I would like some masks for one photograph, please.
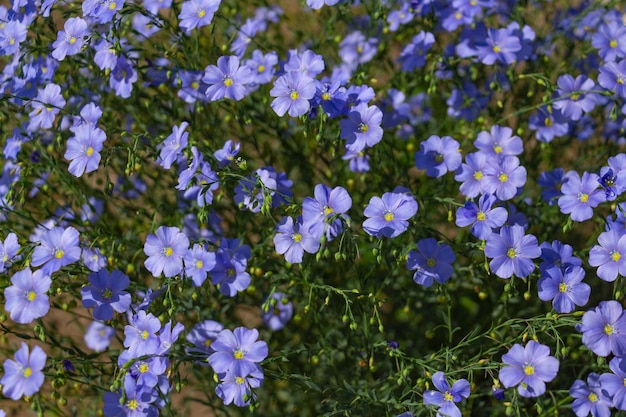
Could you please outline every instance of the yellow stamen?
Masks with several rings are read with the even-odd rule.
[[[563,292],[563,293],[568,291],[568,285],[565,283],[560,283],[559,286],[559,292]]]
[[[56,249],[54,252],[54,256],[56,259],[60,259],[64,257],[64,251],[61,249]]]
[[[85,153],[88,156],[92,156],[94,152],[94,149],[90,146],[86,148]]]
[[[589,401],[593,403],[594,402],[598,401],[598,396],[594,393],[593,392],[588,395],[588,397]]]
[[[481,180],[483,177],[483,173],[480,171],[476,171],[473,175],[474,179],[479,180]]]
[[[238,384],[242,384],[244,382],[244,378],[240,377],[236,377],[235,380],[236,383]]]
[[[26,296],[27,300],[32,302],[33,301],[36,299],[36,294],[35,292],[31,290],[26,293]]]
[[[501,48],[500,47],[496,45],[497,46],[495,46],[492,48],[493,52],[497,53],[501,52]]]
[[[113,294],[111,290],[109,289],[107,289],[103,291],[103,296],[105,299],[109,299],[111,298]]]
[[[23,371],[23,376],[26,378],[30,377],[32,374],[32,369],[29,367],[25,367]]]
[[[201,260],[197,260],[196,263],[196,267],[197,269],[201,269],[203,266],[203,262]]]
[[[615,251],[611,253],[611,260],[612,260],[616,262],[620,260],[621,256],[621,254],[619,252]]]
[[[508,175],[504,173],[501,173],[498,177],[499,181],[503,183],[508,181]]]
[[[496,154],[500,154],[502,151],[502,146],[500,145],[495,145],[494,147],[494,151]]]
[[[611,48],[616,48],[618,44],[616,40],[611,40],[609,44]]]
[[[388,212],[384,214],[384,217],[385,221],[392,221],[394,218],[394,214],[392,212]]]
[[[296,90],[292,90],[290,94],[290,98],[293,100],[295,100],[299,98],[299,94]]]
[[[512,259],[516,257],[517,255],[517,253],[515,249],[513,248],[509,248],[507,252],[507,256]]]
[[[228,77],[226,77],[223,82],[223,84],[227,87],[229,87],[233,85],[233,81],[232,78]]]
[[[525,365],[523,369],[525,374],[527,375],[531,375],[535,373],[534,368],[532,365],[528,364],[526,365]]]
[[[136,410],[139,406],[139,404],[137,400],[133,399],[133,400],[128,401],[126,405],[128,409],[132,410]]]
[[[585,203],[588,201],[590,195],[583,193],[579,195],[579,201]]]
[[[237,349],[233,354],[234,358],[238,360],[242,359],[244,356],[244,352],[240,351],[242,350]]]
[[[111,2],[109,6],[110,11],[111,10],[115,10],[116,6],[117,6],[116,2]]]
[[[191,83],[191,88],[195,90],[198,90],[200,85],[199,84],[197,81],[195,81]]]
[[[369,130],[369,126],[367,124],[361,123],[358,128],[359,132],[364,133],[365,133]]]
[[[168,247],[163,250],[164,255],[168,257],[172,256],[173,252],[173,249],[170,247]]]
[[[453,396],[450,392],[446,392],[445,394],[444,392],[444,400],[447,401],[453,401]]]
[[[72,45],[77,41],[76,37],[72,36],[69,40],[69,44]]]
[[[139,366],[139,370],[141,373],[145,373],[149,371],[149,367],[148,364],[144,363],[143,363]]]
[[[613,326],[609,324],[606,324],[604,327],[604,333],[608,335],[611,335],[614,331]]]
[[[433,267],[436,265],[436,260],[432,258],[429,258],[427,261],[427,266],[432,268]]]
[[[477,220],[480,221],[484,221],[486,219],[486,215],[483,211],[479,211],[477,214]]]
[[[326,101],[329,100],[330,100],[331,97],[329,93],[327,92],[326,92],[322,94],[322,99]]]
[[[257,72],[259,73],[263,73],[265,70],[266,69],[264,65],[259,65],[257,68]]]
[[[141,334],[141,338],[145,340],[146,339],[149,337],[149,332],[146,330],[144,330]]]
[[[200,10],[197,12],[197,16],[200,18],[202,18],[206,15],[206,11],[204,10]]]
[[[327,206],[325,207],[324,207],[323,211],[326,216],[331,215],[329,214],[333,213],[333,209],[331,207]]]
[[[294,233],[292,236],[292,240],[297,243],[298,241],[299,243],[302,239],[302,235],[298,233]]]

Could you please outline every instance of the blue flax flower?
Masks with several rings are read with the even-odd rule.
[[[475,146],[489,157],[500,157],[508,155],[520,155],[523,151],[523,144],[520,137],[512,135],[512,129],[508,127],[502,127],[494,124],[489,132],[485,131],[480,132],[474,142]]]
[[[63,267],[80,259],[81,251],[79,247],[79,232],[71,226],[65,229],[61,227],[55,227],[42,233],[39,238],[41,245],[36,247],[33,253],[31,263],[32,266],[42,266],[42,271],[49,275],[57,271]]]
[[[213,18],[214,14],[220,6],[221,0],[188,0],[183,2],[180,13],[178,17],[180,22],[179,25],[184,30],[186,35],[190,35],[193,29],[202,27],[210,24]]]
[[[82,303],[85,308],[95,307],[93,313],[93,317],[97,320],[107,321],[112,319],[116,310],[119,313],[125,313],[130,308],[131,302],[131,295],[124,290],[129,286],[130,282],[129,278],[119,270],[115,270],[110,273],[105,269],[102,269],[89,275],[89,280],[90,284],[81,289]]]
[[[219,333],[224,329],[223,325],[218,322],[211,320],[206,320],[196,324],[186,336],[187,341],[195,346],[186,349],[187,354],[194,356],[198,356],[203,357],[203,361],[198,361],[198,363],[204,366],[208,366],[208,357],[215,352],[212,347],[212,343],[216,340]]]
[[[508,353],[502,356],[502,361],[506,366],[501,369],[499,373],[499,378],[503,385],[507,388],[518,386],[518,393],[524,397],[536,397],[542,395],[546,389],[545,383],[553,380],[557,375],[559,368],[559,360],[550,355],[549,347],[541,344],[531,339],[523,348],[519,343],[512,346]]]
[[[484,251],[486,256],[493,259],[490,262],[490,268],[499,278],[509,278],[513,275],[522,278],[527,277],[534,270],[535,265],[532,259],[540,256],[541,254],[537,239],[533,234],[526,235],[523,227],[518,225],[511,226],[503,226],[498,233],[492,233],[487,239]]]
[[[247,262],[251,255],[251,248],[247,245],[240,245],[239,239],[229,239],[223,238],[221,246],[216,253],[216,265],[211,271],[212,284],[220,286],[220,292],[231,297],[235,296],[238,292],[243,291],[251,284],[251,276],[246,272]]]
[[[439,371],[432,376],[432,382],[438,391],[433,390],[429,390],[424,393],[424,405],[433,405],[438,407],[437,413],[437,417],[462,417],[461,412],[455,403],[462,401],[462,399],[470,397],[470,383],[465,379],[461,379],[455,382],[451,388],[446,379],[444,373]]]
[[[435,42],[434,34],[422,31],[413,37],[412,41],[403,49],[398,60],[401,65],[403,71],[411,72],[426,65],[426,55]]]
[[[574,400],[572,404],[572,409],[577,417],[586,417],[591,413],[592,417],[610,417],[613,403],[606,389],[601,382],[600,375],[592,372],[588,376],[586,384],[583,380],[577,379],[571,387],[569,393]]]
[[[251,69],[244,65],[240,66],[239,58],[235,56],[221,56],[217,62],[217,66],[211,64],[205,68],[205,72],[202,81],[209,86],[205,93],[210,102],[226,98],[240,101],[247,93],[246,83],[247,84],[253,81],[253,75]]]
[[[487,159],[487,162],[484,168],[484,177],[481,183],[485,193],[495,194],[498,199],[502,201],[512,199],[517,193],[519,188],[521,188],[525,185],[527,177],[527,172],[525,168],[520,165],[520,160],[515,156],[509,155],[498,158]]]
[[[4,273],[10,265],[12,260],[15,258],[20,248],[17,237],[16,233],[9,233],[5,239],[4,242],[0,241],[0,273]]]
[[[481,194],[485,193],[484,178],[484,171],[487,161],[487,155],[483,152],[477,152],[466,155],[466,162],[461,165],[455,176],[455,180],[462,183],[460,187],[461,193],[466,197],[473,198]]]
[[[301,72],[288,72],[280,77],[275,81],[274,86],[270,91],[270,95],[276,98],[272,101],[271,106],[278,116],[282,117],[286,112],[292,117],[297,117],[306,114],[310,108],[310,100],[315,96],[316,88],[313,78]]]
[[[303,223],[313,225],[317,223],[326,223],[326,236],[330,241],[343,230],[342,220],[347,221],[348,217],[345,213],[352,207],[352,200],[349,194],[344,188],[339,186],[332,189],[324,184],[319,184],[315,186],[314,193],[315,198],[307,197],[303,200],[302,211]]]
[[[148,257],[145,262],[145,266],[155,277],[159,277],[163,272],[166,277],[172,277],[180,274],[183,270],[183,259],[186,254],[189,247],[189,241],[186,235],[182,233],[177,227],[170,227],[162,226],[157,229],[156,235],[150,234],[147,238],[144,247],[144,251]]]
[[[220,384],[217,386],[215,391],[218,397],[222,399],[225,406],[233,403],[237,406],[244,407],[248,405],[257,398],[252,389],[260,387],[264,377],[262,370],[258,364],[254,371],[247,373],[227,372],[219,375]]]
[[[47,355],[39,346],[35,346],[29,356],[29,347],[23,342],[21,342],[21,347],[15,354],[15,360],[7,359],[3,363],[4,374],[0,380],[3,395],[15,401],[19,400],[23,396],[31,396],[39,391],[44,381],[44,376],[43,369],[45,366]]]
[[[501,227],[507,220],[508,214],[505,208],[501,207],[492,207],[497,200],[495,196],[490,194],[485,194],[480,197],[478,205],[471,201],[466,202],[464,206],[457,209],[456,214],[456,225],[460,227],[471,226],[471,233],[478,238],[485,241],[492,233],[494,229]]]
[[[626,316],[620,303],[614,300],[600,302],[596,308],[585,312],[582,319],[582,324],[576,328],[583,333],[582,342],[593,352],[599,356],[607,356],[611,353],[620,357],[626,355]]]
[[[546,301],[552,300],[552,305],[557,313],[570,313],[578,306],[583,306],[588,302],[591,291],[590,285],[582,282],[585,274],[584,270],[581,266],[569,265],[564,268],[552,267],[542,272],[542,276],[538,282],[538,295],[541,300]]]
[[[305,252],[313,254],[319,250],[320,244],[320,239],[324,230],[324,226],[322,223],[304,224],[300,215],[295,223],[291,217],[284,217],[277,226],[276,233],[273,239],[277,253],[284,254],[286,261],[292,263],[301,263]]]
[[[496,62],[507,65],[514,63],[517,57],[517,52],[523,49],[519,37],[509,28],[505,28],[497,29],[489,28],[486,37],[481,45],[477,45],[477,54],[482,63],[488,65],[492,65]]]
[[[599,380],[601,388],[610,398],[615,408],[622,410],[626,410],[626,384],[623,383],[626,379],[626,358],[616,357],[610,361],[609,366],[612,372],[600,375]]]
[[[591,39],[591,43],[594,48],[598,49],[598,55],[605,61],[616,61],[616,58],[622,58],[626,57],[626,28],[622,22],[609,22],[601,25]]]
[[[88,124],[83,124],[75,128],[74,133],[76,135],[70,138],[67,143],[67,149],[64,155],[64,158],[71,161],[68,169],[71,174],[77,177],[83,176],[83,173],[88,173],[97,170],[101,159],[100,151],[103,149],[103,144],[106,139],[106,136],[103,130]]]
[[[3,291],[6,299],[5,308],[10,314],[11,319],[18,323],[27,324],[38,318],[44,317],[50,309],[49,299],[46,293],[50,288],[52,282],[50,277],[42,270],[38,270],[33,273],[30,268],[27,268],[14,274],[11,278],[12,285],[8,287]]]
[[[64,30],[59,31],[57,39],[52,45],[54,49],[51,54],[56,59],[60,61],[64,59],[66,56],[75,55],[81,52],[84,43],[84,39],[88,34],[88,26],[86,21],[78,17],[74,17],[67,20],[64,25]]]
[[[597,273],[598,277],[605,281],[610,282],[615,281],[618,275],[626,276],[626,235],[618,230],[610,230],[599,234],[598,239],[599,245],[595,245],[589,252],[589,264],[594,267],[598,267]]]
[[[184,259],[185,269],[185,275],[191,278],[194,286],[199,287],[203,284],[207,277],[208,272],[214,268],[216,264],[216,260],[215,254],[204,249],[202,245],[198,244],[194,244],[193,248],[189,249]]]
[[[428,176],[438,178],[450,171],[454,171],[461,166],[462,161],[462,157],[459,151],[459,143],[451,137],[447,136],[441,137],[434,135],[420,144],[420,150],[415,153],[415,162],[418,169],[425,169]]]
[[[380,197],[375,196],[370,199],[368,206],[364,209],[364,215],[369,218],[363,222],[363,229],[370,235],[379,238],[383,236],[390,238],[394,238],[407,230],[409,224],[408,220],[412,218],[418,211],[418,204],[412,196],[406,189],[398,188],[392,192],[385,193]]]
[[[130,324],[125,326],[124,333],[125,337],[124,341],[124,345],[128,350],[132,356],[136,358],[145,355],[149,355],[157,353],[159,349],[160,343],[157,333],[161,328],[161,324],[158,318],[150,313],[147,313],[141,309],[138,313],[131,317]]]
[[[101,352],[107,349],[110,344],[111,339],[115,336],[116,330],[112,327],[108,326],[101,322],[94,320],[88,327],[84,337],[87,347],[97,352]]]
[[[379,143],[383,135],[383,130],[381,126],[383,115],[381,110],[376,106],[369,106],[365,103],[361,103],[349,109],[348,118],[340,120],[341,138],[347,140],[346,147],[349,151],[355,152],[359,152],[363,150],[367,147],[371,147]]]
[[[559,87],[556,92],[557,96],[556,100],[553,105],[555,109],[560,110],[563,116],[573,121],[579,120],[583,114],[591,111],[600,100],[598,94],[589,92],[595,88],[595,82],[584,75],[579,75],[575,80],[571,75],[567,74],[558,78],[557,83]]]
[[[267,327],[268,327],[273,331],[277,331],[283,328],[292,317],[293,315],[293,304],[287,300],[287,295],[281,292],[274,292],[269,300],[264,300],[264,305],[267,304],[267,310],[263,310],[262,318]]]
[[[255,329],[248,329],[244,327],[238,327],[233,331],[226,329],[220,332],[211,346],[214,351],[209,358],[209,364],[217,374],[230,372],[236,375],[247,375],[256,371],[258,363],[264,360],[268,354],[268,347],[266,342],[257,340],[260,333]]]
[[[178,156],[187,146],[189,133],[184,131],[190,123],[183,121],[180,126],[174,126],[170,135],[164,141],[161,149],[158,162],[163,168],[168,169],[170,168],[173,162],[175,162]]]
[[[105,417],[157,417],[159,413],[154,403],[157,401],[158,397],[154,389],[145,385],[138,384],[129,374],[124,380],[124,393],[118,392],[106,392],[104,395],[104,405],[103,412]]]
[[[570,171],[564,175],[564,182],[560,189],[562,194],[558,201],[558,205],[562,213],[569,214],[572,220],[580,222],[590,219],[593,215],[593,209],[606,200],[606,196],[602,189],[598,189],[600,177],[594,173],[584,172],[582,178],[574,171]]]
[[[28,130],[32,132],[40,128],[45,129],[51,128],[54,122],[55,117],[65,105],[66,101],[61,94],[61,88],[59,85],[52,83],[48,83],[44,89],[39,89],[35,100],[30,103],[33,109],[29,114],[29,121]]]
[[[436,281],[441,284],[445,283],[452,275],[454,271],[452,264],[456,258],[454,253],[450,246],[446,244],[439,244],[436,239],[432,238],[420,239],[417,245],[418,251],[413,250],[409,252],[407,262],[407,268],[415,271],[413,279],[416,283],[425,287],[430,287]]]

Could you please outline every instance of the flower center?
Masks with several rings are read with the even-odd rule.
[[[203,266],[203,262],[201,260],[197,260],[195,264],[195,265],[197,269],[201,269]]]
[[[264,65],[260,65],[257,67],[257,71],[260,73],[263,73],[265,71],[265,67]]]
[[[322,99],[326,101],[330,100],[331,96],[328,92],[324,92],[322,95]]]
[[[191,83],[191,88],[195,90],[198,90],[199,88],[199,83],[196,81],[195,81]]]
[[[326,216],[330,215],[333,211],[333,209],[331,207],[327,206],[326,205],[323,209],[323,211]]]
[[[578,94],[572,94],[570,98],[572,99],[570,100],[577,101],[579,99],[580,95]]]
[[[392,221],[394,218],[394,214],[390,211],[386,211],[383,217],[384,217],[385,221]]]
[[[233,355],[235,359],[239,360],[243,358],[244,356],[244,352],[242,350],[238,349],[234,351]]]
[[[149,371],[149,366],[148,364],[144,362],[139,366],[139,370],[141,374],[145,373]]]
[[[31,290],[32,291],[27,291],[25,295],[27,300],[32,302],[33,301],[36,299],[36,294],[35,292]]]
[[[493,51],[493,52],[497,53],[501,52],[501,47],[497,45],[496,45],[492,47]]]
[[[604,333],[610,336],[611,335],[613,334],[614,330],[613,326],[609,324],[606,324],[604,327]]]
[[[581,193],[578,198],[580,202],[585,203],[588,201],[589,197],[589,195],[585,193]]]
[[[141,338],[145,340],[149,337],[149,332],[147,330],[143,330],[141,334]]]
[[[486,219],[486,215],[483,211],[479,211],[477,214],[477,220],[480,221],[484,221]]]
[[[200,10],[197,12],[197,16],[200,18],[202,18],[206,15],[206,11],[204,10]]]
[[[85,153],[88,156],[92,156],[94,152],[94,149],[90,146],[86,148]]]
[[[453,395],[449,392],[445,392],[444,395],[444,400],[447,401],[453,401]]]
[[[473,175],[474,179],[479,180],[481,180],[483,177],[483,173],[480,171],[475,171]]]
[[[523,369],[524,373],[527,375],[533,375],[535,372],[534,368],[532,365],[528,364],[526,364]]]
[[[109,289],[105,289],[102,294],[105,299],[109,299],[111,298],[113,294],[111,290]]]
[[[299,98],[299,94],[298,91],[294,90],[292,90],[290,94],[290,98],[293,100],[295,100]]]
[[[163,252],[166,257],[168,257],[172,256],[173,252],[173,251],[172,247],[167,247],[165,248],[164,248]]]
[[[212,340],[210,339],[206,339],[208,340],[205,340],[204,344],[206,347],[210,347],[212,343]]]
[[[363,123],[360,123],[358,128],[359,132],[364,133],[368,132],[369,128],[367,124]]]
[[[611,260],[616,262],[620,260],[621,256],[622,255],[618,252],[616,251],[612,251],[610,256],[611,258]]]
[[[64,257],[64,251],[62,249],[56,248],[54,252],[54,256],[56,259],[60,259]]]
[[[611,40],[609,44],[611,48],[616,48],[618,43],[617,42],[616,40]]]
[[[231,77],[225,77],[223,83],[226,87],[229,87],[233,85],[233,81]]]
[[[69,44],[72,45],[77,41],[76,37],[72,36],[69,40]]]
[[[624,77],[623,79],[620,75],[620,77],[617,77],[616,82],[619,84],[624,84],[625,80],[624,82]]]
[[[133,399],[129,401],[128,401],[126,405],[128,409],[132,410],[136,410],[139,406],[139,404],[137,400]]]
[[[500,173],[500,175],[498,177],[499,181],[503,183],[508,181],[508,175],[504,173]]]
[[[111,10],[114,10],[115,9],[117,5],[116,2],[111,2],[109,6],[110,11]]]
[[[435,161],[439,163],[441,163],[442,162],[444,158],[442,154],[438,153],[435,157]]]
[[[568,285],[565,283],[560,283],[559,286],[559,292],[561,292],[563,293],[568,291]]]
[[[545,126],[547,127],[551,127],[553,123],[551,118],[550,117],[546,117],[544,121]]]
[[[494,147],[494,151],[496,154],[500,154],[502,151],[503,150],[501,145],[495,145]]]
[[[436,262],[436,260],[432,258],[429,258],[427,261],[427,266],[432,268],[433,267],[435,266]]]
[[[588,397],[589,401],[593,403],[597,401],[598,401],[598,396],[594,393],[593,392],[588,395]]]
[[[229,268],[227,271],[227,276],[232,278],[236,274],[234,269],[233,268]]]
[[[32,374],[32,369],[29,367],[25,367],[23,371],[23,376],[26,378],[30,377]]]
[[[509,248],[507,252],[507,256],[512,259],[516,257],[517,255],[517,253],[515,249],[513,248]]]
[[[239,385],[244,383],[244,378],[240,377],[236,377],[235,380],[236,383],[239,384]]]
[[[292,240],[297,243],[301,241],[302,239],[302,235],[298,233],[294,233],[292,236]]]

